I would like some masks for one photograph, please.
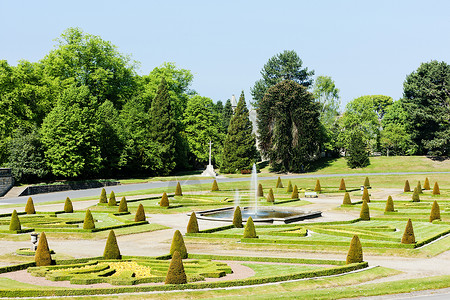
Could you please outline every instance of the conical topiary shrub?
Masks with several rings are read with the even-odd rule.
[[[179,182],[177,182],[177,184],[175,192],[175,196],[182,196],[182,191],[181,186]]]
[[[16,231],[21,230],[21,226],[20,221],[18,217],[17,211],[15,210],[13,210],[11,217],[9,228],[10,231]]]
[[[440,208],[436,200],[433,203],[431,210],[430,217],[429,216],[429,221],[432,222],[435,220],[439,220],[441,219],[440,214]]]
[[[187,226],[187,233],[197,233],[199,232],[199,228],[197,218],[195,212],[192,212]]]
[[[274,196],[272,188],[270,188],[267,196],[267,202],[274,202]]]
[[[350,205],[352,204],[349,193],[347,192],[346,191],[343,199],[343,205]]]
[[[106,195],[106,191],[103,187],[101,193],[99,201],[99,203],[108,203]]]
[[[414,190],[413,194],[412,195],[412,202],[420,202],[420,200],[419,193],[417,187]]]
[[[342,191],[346,191],[346,187],[345,182],[343,177],[340,182],[339,190]]]
[[[244,230],[243,238],[257,238],[256,232],[254,224],[252,217],[249,217],[247,220]]]
[[[95,223],[92,215],[89,209],[87,209],[86,212],[83,224],[83,229],[94,229],[95,227]]]
[[[184,259],[188,257],[188,255],[187,250],[185,245],[184,240],[180,231],[178,230],[177,229],[174,233],[170,250],[170,254],[173,255],[175,251],[178,251],[182,259],[183,258]]]
[[[346,261],[347,264],[358,263],[363,262],[363,256],[362,247],[358,236],[354,235],[351,241]]]
[[[321,192],[321,187],[319,179],[317,179],[316,184],[314,190],[316,192]]]
[[[288,186],[286,192],[288,193],[292,193],[293,189],[293,187],[291,182],[289,179]]]
[[[117,241],[115,234],[113,230],[110,230],[106,243],[103,255],[104,260],[105,259],[121,259],[121,256]]]
[[[370,187],[370,184],[369,179],[370,178],[366,177],[364,183],[364,187]]]
[[[415,237],[413,228],[412,224],[411,219],[408,219],[408,221],[402,238],[401,243],[404,244],[415,244]]]
[[[367,202],[370,203],[370,199],[369,194],[367,187],[364,187],[362,198],[362,200]]]
[[[299,195],[297,185],[294,185],[294,187],[291,195],[291,199],[298,199],[299,197]]]
[[[179,252],[175,251],[172,256],[172,257],[168,270],[165,281],[165,284],[185,284],[187,283],[187,279],[184,268],[181,256]]]
[[[164,192],[160,201],[160,206],[163,207],[169,207],[169,200],[167,195],[166,192]]]
[[[36,266],[48,266],[52,264],[52,260],[45,232],[42,232],[40,235],[38,245],[35,254],[35,260]]]
[[[212,186],[211,191],[219,191],[219,188],[216,180],[214,180]]]
[[[276,185],[276,188],[283,188],[283,185],[280,177],[278,177]]]
[[[385,208],[385,212],[394,212],[394,205],[392,197],[389,195],[387,200]]]
[[[262,184],[260,184],[258,185],[257,196],[259,197],[263,197],[264,195]]]
[[[430,185],[428,177],[426,177],[423,187],[423,190],[430,190]]]
[[[411,191],[409,182],[407,179],[405,182],[404,188],[404,192],[409,192]]]
[[[119,207],[118,212],[128,212],[128,210],[127,201],[125,197],[122,197],[120,203],[119,202]]]
[[[243,228],[242,221],[242,216],[241,211],[239,206],[236,206],[235,211],[234,209],[233,221],[233,225],[237,228]]]
[[[420,193],[418,194],[423,193],[421,185],[421,183],[419,180],[416,188],[417,190],[417,192]]]
[[[34,203],[31,197],[29,197],[26,204],[25,209],[26,214],[34,214],[36,213],[34,205]]]
[[[363,220],[369,221],[370,219],[370,215],[369,208],[368,204],[366,200],[363,200],[363,201],[360,213],[360,219]]]
[[[432,193],[432,195],[440,195],[440,191],[439,186],[437,182],[435,182],[434,187]]]
[[[73,213],[73,206],[71,201],[69,197],[67,197],[65,201],[64,208],[64,212],[67,213]]]
[[[111,190],[110,197],[108,202],[108,206],[116,206],[117,204],[115,196],[115,193],[112,191]]]
[[[146,218],[144,208],[142,204],[139,204],[138,208],[135,215],[135,222],[141,222],[146,220]]]

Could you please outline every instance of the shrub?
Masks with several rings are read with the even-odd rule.
[[[347,192],[346,191],[343,199],[343,205],[350,205],[352,204],[349,193]]]
[[[95,227],[95,223],[92,215],[89,209],[87,209],[86,212],[83,224],[83,229],[94,229]]]
[[[117,204],[115,196],[115,193],[112,191],[111,190],[110,197],[108,202],[108,206],[116,206]]]
[[[434,220],[439,220],[441,219],[440,214],[440,208],[436,200],[433,203],[431,210],[429,221],[432,222]]]
[[[434,187],[432,193],[434,195],[440,195],[440,191],[439,186],[437,182],[435,182]]]
[[[314,191],[316,192],[320,192],[321,191],[321,187],[319,179],[317,179]]]
[[[366,200],[363,200],[363,201],[360,214],[360,218],[361,220],[365,220],[369,221],[370,219],[370,215],[369,208],[368,204]]]
[[[211,191],[219,191],[219,188],[216,180],[214,180],[212,186]]]
[[[394,205],[392,197],[389,195],[386,203],[385,212],[394,212]]]
[[[358,236],[354,235],[351,241],[346,261],[347,264],[358,263],[364,262],[363,261],[363,256],[362,247]]]
[[[188,257],[188,255],[187,250],[185,245],[184,240],[180,231],[178,230],[177,229],[174,233],[171,245],[170,251],[170,255],[174,256],[172,255],[176,252],[174,251],[178,251],[182,259],[183,258],[184,259]]]
[[[344,191],[346,191],[346,187],[344,179],[342,178],[340,182],[339,190]]]
[[[40,235],[38,244],[35,255],[35,260],[36,266],[48,266],[52,264],[52,260],[45,232],[42,232]]]
[[[166,192],[164,192],[160,201],[160,206],[163,207],[169,207],[169,200],[167,195]]]
[[[369,179],[370,178],[366,177],[364,183],[364,187],[370,187],[370,184]]]
[[[29,197],[26,204],[25,208],[25,212],[28,214],[34,214],[36,213],[33,201],[31,197]]]
[[[267,196],[267,202],[274,202],[274,196],[272,188],[270,188]]]
[[[177,182],[177,184],[175,192],[175,196],[182,196],[182,191],[181,186],[179,182]]]
[[[278,177],[276,185],[276,188],[283,188],[283,185],[280,177]]]
[[[107,203],[106,191],[103,187],[101,193],[99,201],[99,203]]]
[[[257,238],[257,237],[254,224],[252,217],[249,217],[246,223],[244,230],[243,238]]]
[[[122,197],[120,203],[119,202],[119,207],[118,211],[121,212],[128,212],[128,208],[126,198],[124,197]]]
[[[294,185],[294,187],[291,195],[291,199],[298,199],[299,197],[297,185]]]
[[[416,187],[419,194],[422,193],[423,193],[422,190],[421,184],[419,180],[417,186],[418,187]]]
[[[181,256],[179,252],[175,251],[172,256],[172,257],[167,274],[165,281],[165,284],[186,284],[187,282],[187,278],[185,273],[183,264]]]
[[[259,184],[258,187],[257,196],[259,197],[263,197],[264,195],[262,184]]]
[[[404,188],[404,192],[409,192],[411,191],[409,182],[407,179],[405,182]]]
[[[411,220],[412,219],[408,219],[408,221],[402,238],[401,243],[404,244],[415,244],[415,239],[414,232]]]
[[[288,186],[286,192],[289,193],[291,193],[293,191],[293,187],[291,182],[289,179]]]
[[[195,212],[192,212],[187,226],[187,233],[197,233],[199,232],[199,228],[197,218]]]
[[[426,177],[423,187],[424,190],[430,190],[430,185],[428,177]]]
[[[64,208],[64,212],[67,213],[73,213],[73,206],[71,201],[69,197],[67,197],[65,201]]]
[[[370,199],[367,187],[365,185],[363,192],[362,200],[364,201],[368,201],[366,202],[370,203]]]
[[[237,228],[243,228],[242,221],[242,216],[241,211],[239,206],[236,206],[233,217],[233,225]]]
[[[139,204],[138,208],[136,212],[135,218],[135,222],[141,222],[146,220],[146,218],[144,208],[142,204]]]
[[[121,256],[117,241],[115,234],[113,230],[110,230],[106,243],[103,255],[104,260],[105,259],[121,259]]]
[[[10,231],[16,231],[21,230],[21,226],[20,221],[18,217],[17,211],[15,210],[14,209],[11,215],[11,218],[9,228]]]
[[[414,190],[412,197],[412,202],[420,202],[419,192],[418,191],[417,186]]]

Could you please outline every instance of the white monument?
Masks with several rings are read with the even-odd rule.
[[[211,146],[212,144],[210,139],[209,146],[209,163],[206,168],[202,173],[201,176],[216,177],[217,175],[214,170],[214,168],[211,162]]]

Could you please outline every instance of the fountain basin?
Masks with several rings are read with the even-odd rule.
[[[251,216],[254,222],[280,223],[285,224],[322,216],[320,211],[306,211],[289,208],[285,208],[279,207],[275,208],[271,207],[257,207],[257,214],[255,214],[255,208],[251,207],[242,207],[241,211],[243,222],[244,222]],[[233,221],[234,207],[223,208],[201,211],[196,213],[197,218],[200,219],[214,221],[231,222]]]

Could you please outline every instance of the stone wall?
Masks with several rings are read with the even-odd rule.
[[[14,184],[14,179],[11,172],[11,169],[7,168],[0,168],[0,197],[4,196],[13,186]]]
[[[103,181],[91,180],[93,181],[75,182],[70,182],[62,184],[44,185],[28,186],[19,196],[24,196],[61,191],[74,190],[86,189],[97,188],[108,186],[112,186],[119,185],[119,182],[115,181]]]

